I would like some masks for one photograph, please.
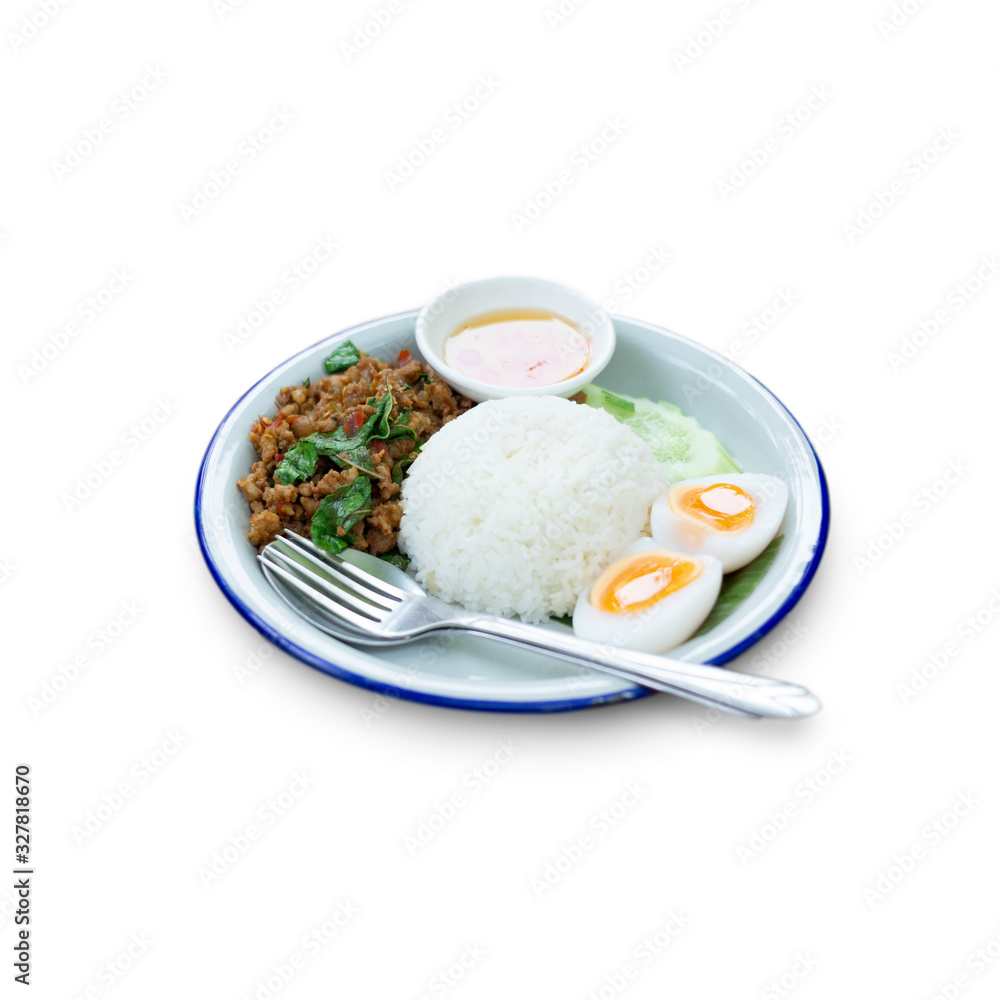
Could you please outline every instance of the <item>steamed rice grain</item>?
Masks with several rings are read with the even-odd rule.
[[[646,443],[604,411],[556,397],[514,397],[482,403],[445,425],[423,448],[403,484],[399,546],[410,556],[418,581],[437,597],[473,610],[536,621],[571,613],[578,596],[623,549],[648,531],[650,505],[667,484],[664,472]]]

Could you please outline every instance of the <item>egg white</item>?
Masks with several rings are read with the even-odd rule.
[[[638,652],[662,653],[686,641],[700,626],[716,602],[721,585],[722,569],[720,561],[710,555],[694,557],[702,566],[699,576],[686,585],[656,602],[651,608],[638,613],[601,611],[590,603],[591,586],[579,596],[573,614],[573,630],[578,637]],[[667,548],[645,537],[629,546],[619,558],[647,550],[660,550]]]
[[[787,507],[788,492],[786,484],[776,477],[763,474],[731,473],[722,475],[693,479],[672,484],[670,488],[728,483],[738,487],[750,496],[754,505],[754,517],[750,526],[740,532],[726,532],[686,515],[675,513],[669,503],[668,494],[661,495],[653,504],[651,514],[651,527],[653,539],[660,547],[690,554],[710,555],[720,560],[724,574],[748,564],[762,552],[779,531]]]

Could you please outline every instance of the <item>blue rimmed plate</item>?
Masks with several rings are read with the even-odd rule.
[[[200,467],[195,498],[195,523],[203,555],[217,583],[238,611],[271,642],[308,664],[328,674],[389,695],[445,706],[498,711],[527,712],[570,710],[639,697],[651,692],[617,679],[486,640],[453,634],[375,653],[343,644],[298,618],[271,589],[259,567],[254,547],[247,541],[248,508],[236,484],[257,458],[246,434],[257,415],[272,412],[274,397],[282,387],[323,375],[322,361],[336,343],[348,338],[371,355],[394,358],[404,347],[417,354],[413,335],[416,311],[372,321],[330,337],[290,358],[250,389],[229,411],[212,438]],[[714,433],[746,470],[780,476],[789,486],[789,505],[783,525],[784,538],[768,571],[749,597],[715,627],[671,652],[671,656],[694,662],[724,664],[745,650],[776,625],[793,608],[814,575],[824,548],[830,516],[824,473],[811,444],[794,418],[764,386],[720,355],[668,331],[638,321],[614,317],[618,344],[599,384],[611,390],[674,402]]]

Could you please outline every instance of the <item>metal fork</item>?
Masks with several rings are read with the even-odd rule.
[[[269,582],[290,606],[322,630],[352,644],[374,646],[405,643],[441,630],[459,630],[500,640],[604,672],[734,714],[752,718],[796,718],[815,714],[821,703],[804,687],[782,681],[600,644],[504,618],[464,611],[426,594],[414,580],[382,560],[350,548],[336,555],[322,550],[307,539],[286,529],[285,534],[268,544],[258,556]],[[281,583],[299,599],[290,601]]]

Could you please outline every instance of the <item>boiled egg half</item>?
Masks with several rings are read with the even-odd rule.
[[[578,599],[572,619],[574,632],[582,638],[640,652],[662,653],[682,643],[694,633],[710,612],[719,594],[722,572],[720,561],[712,556],[696,556],[669,550],[648,539],[643,539],[626,549],[624,555],[610,565]]]
[[[651,513],[651,528],[654,541],[665,548],[691,554],[715,556],[721,563],[724,574],[741,568],[757,557],[778,533],[787,505],[787,486],[783,481],[770,475],[742,473],[699,478],[676,483],[654,502]]]

